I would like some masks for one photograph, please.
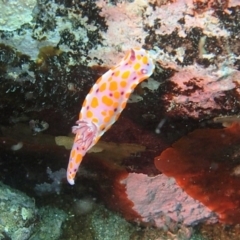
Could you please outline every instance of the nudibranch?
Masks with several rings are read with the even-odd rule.
[[[126,105],[129,97],[137,85],[147,78],[153,73],[155,66],[153,58],[148,51],[139,48],[135,48],[130,50],[120,62],[120,63],[115,66],[108,71],[97,80],[86,97],[79,115],[79,120],[76,122],[77,126],[72,127],[72,132],[76,134],[70,156],[67,172],[67,180],[72,186],[74,183],[74,179],[84,155],[91,147],[97,143],[100,138],[112,125],[116,121]]]

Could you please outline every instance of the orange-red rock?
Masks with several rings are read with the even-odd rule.
[[[97,189],[97,191],[107,206],[115,211],[119,212],[128,220],[165,229],[177,229],[180,221],[182,225],[193,226],[199,223],[214,223],[218,221],[217,216],[203,205],[203,204],[189,196],[175,183],[174,179],[168,177],[162,174],[155,176],[150,176],[140,173],[128,173],[123,166],[119,165],[115,162],[97,157],[98,154],[91,154],[91,157],[87,156],[85,162],[83,163],[85,170],[87,169],[86,177],[94,176],[92,179],[93,183]],[[84,177],[84,175],[80,168],[80,176]],[[79,179],[83,184],[83,179]]]
[[[218,214],[221,221],[227,223],[240,223],[240,124],[234,124],[229,127],[224,129],[204,129],[196,130],[178,141],[171,147],[162,152],[160,156],[155,158],[155,165],[159,170],[168,176],[174,177],[179,185],[191,196],[201,202],[210,209]]]
[[[97,187],[101,197],[104,201],[108,207],[119,212],[128,220],[141,219],[141,216],[137,212],[132,209],[133,205],[134,205],[132,201],[128,199],[126,192],[125,185],[121,184],[121,180],[125,179],[128,175],[128,172],[122,167],[117,164],[105,159],[104,161],[103,159],[96,157],[97,158],[86,156],[83,166],[91,170],[91,173],[96,173],[95,178],[95,183],[97,183]],[[80,173],[81,175],[81,168]]]

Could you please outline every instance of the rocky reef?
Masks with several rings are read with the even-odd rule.
[[[0,239],[25,240],[32,239],[30,240],[45,239],[54,240],[59,238],[62,232],[61,227],[63,223],[66,219],[67,215],[64,211],[52,207],[48,207],[36,208],[34,199],[29,197],[25,194],[17,190],[11,188],[1,183],[0,187],[0,191],[1,195],[0,198],[0,220]]]
[[[237,239],[239,219],[239,164],[238,143],[240,96],[239,88],[240,82],[239,38],[240,32],[240,6],[238,0],[145,0],[123,1],[117,0],[75,1],[30,0],[26,1],[1,1],[0,32],[0,164],[1,168],[0,205],[0,239],[124,239],[228,239]],[[65,177],[69,154],[73,140],[70,129],[76,121],[84,99],[97,79],[121,60],[127,50],[135,47],[144,48],[154,55],[155,70],[152,76],[137,87],[128,100],[127,106],[117,121],[84,158],[74,186],[68,185]],[[85,227],[80,230],[79,221]]]

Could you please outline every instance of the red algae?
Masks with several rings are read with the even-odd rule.
[[[225,223],[234,224],[240,223],[240,149],[239,151],[240,143],[240,125],[235,123],[229,127],[224,129],[199,129],[182,138],[171,147],[162,152],[160,156],[155,158],[155,166],[162,172],[168,176],[176,179],[177,184],[185,190],[187,194],[201,202],[211,210],[218,214],[220,221]]]
[[[109,160],[96,157],[92,157],[86,156],[86,161],[85,159],[84,165],[87,169],[91,169],[91,173],[96,172],[97,183],[102,183],[98,185],[98,190],[102,198],[109,208],[116,211],[120,212],[124,217],[127,220],[141,219],[141,216],[137,212],[133,210],[134,203],[128,199],[126,192],[125,186],[120,182],[128,176],[128,172],[124,168]]]

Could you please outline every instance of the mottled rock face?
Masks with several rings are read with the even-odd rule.
[[[34,0],[27,0],[25,1],[21,0],[19,1],[2,1],[0,4],[1,9],[0,24],[0,30],[11,31],[21,28],[21,25],[31,22],[33,18],[32,13],[33,10],[38,1]]]
[[[33,233],[34,224],[37,218],[35,205],[34,200],[29,197],[23,193],[19,191],[13,189],[1,183],[0,184],[0,213],[1,224],[0,231],[0,236],[2,237],[4,236],[11,239],[18,239],[20,238],[24,240],[28,239]]]
[[[84,66],[67,66],[70,56],[56,48],[50,46],[41,48],[36,62],[31,61],[27,55],[21,54],[6,45],[0,44],[1,54],[0,66],[3,70],[0,74],[2,79],[0,89],[1,93],[2,112],[4,113],[1,119],[2,124],[16,123],[21,116],[25,115],[25,120],[40,119],[45,121],[52,125],[53,132],[57,133],[61,129],[67,133],[74,121],[72,112],[79,112],[80,102],[84,100],[85,94],[79,94],[82,92],[87,92],[93,84],[93,79],[97,78],[95,71],[88,67]],[[61,119],[65,124],[61,126],[57,124],[57,119]]]
[[[239,165],[240,161],[239,154],[239,148],[240,140],[239,136],[240,124],[234,124],[229,127],[224,129],[212,129],[196,130],[185,137],[174,143],[172,147],[165,150],[159,157],[155,158],[155,165],[159,170],[168,176],[175,178],[177,183],[191,196],[201,202],[213,211],[217,213],[221,221],[227,223],[240,223],[239,202],[239,186],[240,182],[239,173]]]
[[[161,174],[154,176],[150,176],[140,173],[131,173],[127,172],[124,166],[120,161],[116,161],[117,157],[109,154],[109,150],[97,155],[86,156],[84,165],[84,169],[80,170],[80,177],[82,174],[83,182],[85,177],[89,177],[89,180],[95,182],[93,184],[102,198],[109,208],[119,212],[128,220],[132,222],[137,222],[144,225],[155,226],[161,229],[168,230],[175,232],[179,231],[179,222],[185,226],[193,226],[199,223],[213,223],[219,221],[215,213],[206,208],[201,202],[195,200],[191,197],[177,185],[174,179]],[[85,174],[89,171],[89,175]]]
[[[159,0],[109,1],[99,0],[95,1],[45,0],[35,2],[29,1],[14,1],[18,6],[11,16],[21,20],[15,25],[1,24],[5,27],[0,29],[0,125],[14,126],[10,132],[2,127],[0,133],[2,142],[0,163],[4,170],[0,177],[7,182],[27,190],[47,180],[46,168],[50,166],[53,171],[66,167],[69,151],[55,145],[53,136],[66,135],[70,132],[88,92],[98,78],[121,59],[126,51],[132,48],[139,47],[155,52],[155,71],[151,78],[136,89],[123,114],[103,138],[104,141],[125,144],[116,151],[104,156],[104,151],[87,156],[82,165],[87,168],[85,175],[81,171],[76,186],[94,186],[94,190],[110,207],[125,214],[128,219],[142,218],[141,212],[136,208],[138,199],[130,198],[133,192],[128,184],[136,182],[140,174],[144,175],[145,188],[156,190],[158,170],[154,167],[153,159],[172,143],[196,128],[217,127],[211,119],[220,115],[231,115],[239,113],[240,49],[239,36],[240,8],[238,0]],[[207,138],[202,138],[201,143],[206,143],[216,152],[204,151],[191,155],[191,159],[200,158],[195,165],[199,167],[206,166],[210,172],[204,171],[193,177],[191,172],[185,172],[180,178],[176,177],[176,182],[190,194],[196,181],[200,181],[197,189],[204,189],[207,184],[204,180],[212,182],[212,188],[206,191],[216,195],[209,195],[210,203],[196,190],[192,196],[197,198],[207,206],[218,213],[221,219],[226,222],[238,222],[239,214],[232,214],[234,208],[218,211],[220,202],[216,198],[221,199],[222,195],[217,195],[216,188],[224,191],[223,204],[236,206],[239,195],[234,195],[238,181],[238,138],[236,134],[239,130],[237,126],[218,131],[215,136],[220,132],[232,137],[231,146],[216,147],[214,140],[208,130],[199,130],[197,134],[206,134]],[[179,221],[175,213],[171,215],[168,210],[157,216],[156,204],[154,220],[149,211],[145,221],[151,224],[156,220],[164,229],[167,221],[169,228],[175,229],[174,221]],[[185,154],[188,148],[179,149],[178,142],[172,149],[164,151],[160,158],[167,156],[177,147],[177,155],[173,166],[185,166]],[[122,157],[129,143],[141,145],[145,150],[137,151]],[[207,220],[202,218],[190,219],[181,212],[186,224],[190,225]],[[11,1],[0,1],[0,9],[7,9],[13,6]],[[67,189],[74,197],[80,193],[64,184],[63,189]],[[25,17],[20,13],[25,3],[29,3]],[[197,148],[208,149],[194,139],[193,143],[188,139]],[[178,208],[180,203],[175,202],[170,206]],[[5,19],[7,15],[1,14],[0,23]],[[152,180],[156,180],[156,186],[150,186]],[[49,128],[38,126],[45,122]],[[229,188],[228,181],[232,183],[233,189]],[[188,178],[184,186],[182,178]],[[187,163],[192,172],[191,161]],[[219,134],[219,145],[223,144]],[[148,204],[146,195],[144,207]],[[164,171],[163,166],[156,166]],[[47,130],[39,133],[39,129]],[[179,191],[184,192],[175,184]],[[203,153],[209,153],[207,157]],[[224,182],[218,180],[224,178]]]
[[[31,238],[36,239],[58,239],[61,234],[61,225],[66,220],[67,214],[63,211],[55,208],[49,207],[43,207],[39,210],[35,205],[35,199],[26,195],[24,193],[5,185],[0,182],[0,217],[1,221],[0,228],[0,235],[2,239],[17,239],[26,240]]]
[[[30,5],[27,1],[29,11],[31,8],[32,21],[28,20],[26,15],[17,12],[13,17],[25,19],[25,25],[20,24],[16,29],[9,28],[1,30],[0,50],[0,76],[1,80],[0,95],[1,107],[3,115],[1,119],[2,124],[14,123],[15,119],[19,119],[24,113],[29,120],[36,119],[44,120],[54,126],[53,132],[57,133],[61,129],[67,133],[74,122],[82,102],[94,82],[102,72],[87,66],[90,60],[88,56],[88,51],[99,43],[101,38],[99,33],[107,28],[103,18],[99,14],[99,10],[94,2],[81,1],[81,3],[73,4],[68,1],[59,2],[45,1],[40,1],[34,5]],[[4,1],[0,5],[7,8],[13,6],[12,2]],[[57,119],[62,119],[65,127],[55,124]],[[19,6],[14,8],[21,7],[26,3],[16,2]],[[0,20],[5,17],[2,14]]]
[[[55,119],[63,119],[66,129],[73,123],[83,100],[94,82],[103,71],[89,68],[89,66],[104,64],[109,67],[116,64],[126,50],[138,46],[156,50],[159,54],[156,60],[157,67],[153,79],[160,84],[157,89],[149,90],[145,85],[142,89],[135,91],[135,98],[140,100],[124,112],[140,124],[156,124],[163,115],[172,118],[192,118],[203,120],[216,116],[222,113],[231,114],[239,111],[238,77],[239,63],[239,43],[238,39],[239,7],[236,1],[197,1],[180,0],[176,1],[123,1],[125,2],[113,1],[108,3],[104,1],[41,1],[33,8],[34,1],[29,1],[28,10],[34,9],[32,21],[26,19],[26,24],[20,26],[16,29],[1,30],[1,55],[0,62],[2,85],[0,90],[3,103],[2,109],[6,113],[1,121],[6,125],[9,117],[18,117],[24,112],[30,117],[34,116],[46,121],[50,111]],[[6,1],[0,4],[7,7],[12,4]],[[214,89],[209,88],[208,84],[215,85]],[[16,18],[21,17],[21,13],[16,13]],[[24,4],[20,0],[19,5]]]
[[[174,179],[168,177],[163,174],[152,177],[142,174],[131,173],[120,182],[125,185],[127,196],[133,203],[132,209],[136,211],[141,216],[141,220],[146,224],[152,224],[159,228],[164,228],[173,230],[178,228],[177,226],[179,222],[187,226],[193,226],[201,222],[209,222],[213,223],[218,221],[217,216],[203,205],[203,204],[189,196],[176,183]]]
[[[232,74],[227,74],[222,77],[212,75],[213,69],[204,69],[196,65],[186,67],[178,72],[174,73],[174,75],[167,80],[165,84],[166,88],[161,90],[162,98],[164,103],[164,107],[169,117],[185,117],[194,118],[199,120],[203,120],[222,114],[232,114],[239,111],[240,107],[238,100],[240,96],[238,90],[240,73],[236,70],[224,69],[219,71],[230,71]]]

